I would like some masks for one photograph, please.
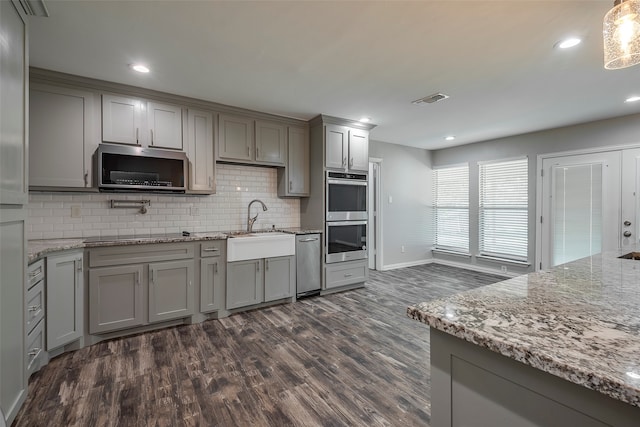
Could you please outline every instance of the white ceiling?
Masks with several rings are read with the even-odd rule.
[[[640,103],[623,103],[629,95],[640,95],[640,66],[608,72],[603,68],[602,19],[613,1],[390,1],[57,1],[47,0],[50,18],[31,17],[30,61],[33,66],[154,89],[235,106],[308,120],[320,113],[352,119],[368,116],[378,125],[371,134],[372,139],[430,149],[439,148],[640,112]],[[554,48],[555,43],[567,35],[579,35],[584,41],[577,48],[564,51]],[[432,105],[415,106],[411,101],[436,92],[447,93],[451,98]],[[134,62],[147,63],[153,72],[138,76],[127,67]],[[452,143],[443,140],[449,133],[458,136]]]

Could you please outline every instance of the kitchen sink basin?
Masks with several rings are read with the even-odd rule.
[[[295,255],[295,234],[276,232],[265,232],[263,233],[252,233],[232,235],[227,239],[227,259],[229,262],[264,258]]]

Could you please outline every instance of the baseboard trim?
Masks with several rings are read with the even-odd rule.
[[[408,262],[384,265],[382,266],[381,271],[385,271],[415,266],[420,265],[428,264],[434,261],[432,260],[434,259],[426,259],[422,260]]]
[[[429,262],[448,266],[470,270],[500,276],[506,278],[512,278],[521,275],[517,273],[505,273],[499,270],[480,266],[469,264],[456,262],[447,260],[437,259],[433,259]]]

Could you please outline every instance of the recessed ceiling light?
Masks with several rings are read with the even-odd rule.
[[[133,70],[138,72],[141,73],[149,73],[150,71],[150,69],[144,65],[140,64],[131,64],[130,66]]]
[[[367,117],[362,117],[359,121],[363,123],[367,123],[371,121],[371,118]]]
[[[640,96],[631,96],[625,100],[625,103],[631,103],[640,101]]]
[[[581,39],[580,38],[572,37],[573,38],[569,38],[559,41],[556,45],[557,47],[561,49],[566,49],[577,46],[577,45],[581,43]]]
[[[448,136],[447,137],[446,135],[445,140],[450,141],[455,140],[456,137],[452,135]]]

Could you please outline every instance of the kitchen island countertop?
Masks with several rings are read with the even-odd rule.
[[[571,382],[599,392],[614,399],[640,408],[640,261],[617,258],[621,255],[640,250],[640,245],[585,258],[556,267],[549,271],[528,274],[455,295],[445,299],[417,304],[408,308],[407,314],[414,319],[427,323],[430,327]]]

